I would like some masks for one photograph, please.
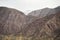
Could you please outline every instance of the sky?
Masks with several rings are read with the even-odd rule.
[[[42,9],[43,8],[47,7],[52,8],[56,8],[54,7],[60,6],[60,0],[0,0],[0,6],[3,6],[13,8],[17,9],[25,13],[26,15],[30,12],[34,10]]]

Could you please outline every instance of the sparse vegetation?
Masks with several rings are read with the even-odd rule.
[[[53,40],[53,38],[48,38],[50,37],[44,36],[39,38],[27,37],[20,35],[15,35],[17,36],[11,35],[0,35],[0,40]]]

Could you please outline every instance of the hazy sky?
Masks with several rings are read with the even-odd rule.
[[[46,7],[53,8],[59,6],[60,6],[60,0],[0,0],[0,6],[5,6],[14,8],[19,10],[25,13],[26,14],[33,10],[41,9]]]

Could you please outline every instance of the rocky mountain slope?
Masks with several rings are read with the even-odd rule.
[[[41,18],[47,16],[45,15],[49,15],[55,13],[55,10],[54,10],[50,8],[44,8],[42,9],[33,11],[28,14],[29,15]]]
[[[54,14],[55,12],[55,10],[50,8],[42,8],[44,9],[36,10],[31,12],[27,15],[27,19],[28,21],[26,22],[30,23],[40,18],[42,18],[48,15]]]
[[[12,8],[7,8],[7,7],[0,7],[0,38],[1,38],[1,40],[11,40],[14,39],[14,40],[60,40],[60,7],[57,7],[53,9],[50,9],[50,8],[45,8],[40,10],[37,10],[30,13],[28,15],[26,15],[22,12],[15,9],[12,9]],[[1,35],[3,35],[1,36]],[[13,35],[12,34],[13,34]],[[3,36],[3,37],[2,37]]]
[[[24,13],[15,9],[4,7],[0,7],[0,34],[18,34],[16,33],[20,32],[22,26],[25,22],[25,19],[26,17]]]
[[[27,15],[26,18],[26,24],[28,24],[36,20],[37,19],[39,18],[31,15]]]
[[[60,19],[60,8],[59,10],[60,7],[58,7],[52,10],[56,10],[52,13],[51,11],[50,13],[52,14],[48,15],[44,16],[46,17],[40,18],[38,19],[27,25],[26,25],[24,29],[22,29],[23,31],[22,30],[23,35],[27,37],[31,37],[32,39],[30,40],[44,40],[42,39],[46,38],[46,40],[58,40],[59,38],[58,37],[60,37],[59,34],[60,36],[59,32],[60,34],[60,31],[57,30],[60,30],[60,21],[59,23]]]

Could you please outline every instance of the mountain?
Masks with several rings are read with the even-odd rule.
[[[45,17],[40,18],[24,26],[26,27],[22,29],[22,33],[25,37],[30,38],[32,39],[30,40],[58,40],[60,37],[60,12],[59,8],[54,8],[53,10],[55,11],[51,12],[50,13],[50,14],[45,16]]]
[[[53,15],[47,16],[43,18],[40,18],[25,26],[23,33],[25,34],[26,37],[28,35],[29,36],[29,35],[32,35],[35,31],[38,32],[38,29],[40,31],[41,29],[45,29],[43,27],[46,24],[46,22],[53,18]],[[50,17],[50,16],[52,16]],[[30,32],[32,32],[30,33]],[[25,34],[26,33],[26,34]],[[40,34],[39,35],[40,35]]]
[[[46,8],[39,10],[37,10],[32,12],[27,15],[26,15],[22,12],[12,8],[2,7],[0,7],[0,40],[60,40],[60,6],[52,9],[50,8]],[[10,36],[10,34],[11,34],[11,35]],[[13,35],[12,36],[12,34],[13,34]]]
[[[26,15],[22,12],[12,8],[2,7],[0,7],[0,34],[18,34],[16,33],[20,32],[21,28],[23,25],[24,23],[25,25],[25,21]]]
[[[31,12],[27,15],[27,19],[28,21],[26,22],[30,23],[40,18],[42,18],[48,15],[56,13],[55,12],[55,10],[50,8],[42,8],[44,9],[36,10]]]
[[[44,8],[42,9],[33,11],[28,14],[29,15],[41,18],[47,16],[45,15],[49,15],[55,12],[56,11],[50,8]]]

